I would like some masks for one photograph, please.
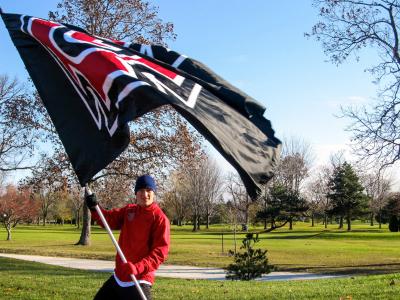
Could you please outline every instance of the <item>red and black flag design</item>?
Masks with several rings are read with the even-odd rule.
[[[128,122],[162,105],[170,104],[186,119],[230,162],[240,175],[250,196],[255,198],[259,190],[259,184],[267,182],[272,176],[274,167],[278,160],[281,142],[275,137],[269,121],[263,117],[265,108],[257,102],[219,77],[202,64],[163,47],[132,44],[93,36],[74,26],[63,24],[23,15],[1,13],[2,17],[13,41],[43,101],[64,146],[81,185],[85,185],[93,176],[116,158],[127,146],[129,142]]]

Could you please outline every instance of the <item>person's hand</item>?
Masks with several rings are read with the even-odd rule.
[[[137,274],[137,270],[135,266],[130,262],[126,262],[128,263],[123,263],[121,266],[121,271],[124,276],[129,277],[132,273],[135,277]]]
[[[87,207],[91,210],[95,210],[96,205],[98,205],[98,202],[95,194],[93,193],[91,194],[86,194],[85,196],[85,200]]]

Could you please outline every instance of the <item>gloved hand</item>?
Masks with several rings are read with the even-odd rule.
[[[128,263],[123,263],[121,266],[121,273],[122,273],[124,277],[126,277],[130,278],[130,275],[133,274],[135,276],[137,276],[137,270],[135,266],[130,262],[126,262]]]
[[[98,202],[95,194],[94,193],[90,194],[85,193],[85,200],[87,207],[91,210],[95,210],[95,206],[98,205]]]

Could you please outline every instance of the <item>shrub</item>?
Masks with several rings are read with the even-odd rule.
[[[271,272],[274,267],[268,264],[268,259],[266,254],[268,250],[253,249],[253,245],[258,242],[259,242],[258,235],[254,237],[252,233],[248,233],[242,242],[240,249],[244,249],[243,253],[239,252],[235,254],[231,249],[229,253],[234,256],[234,263],[231,264],[226,268],[227,272],[226,278],[228,279],[251,280]]]

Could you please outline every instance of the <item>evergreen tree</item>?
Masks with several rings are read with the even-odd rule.
[[[347,231],[351,230],[351,219],[357,217],[364,213],[367,206],[367,197],[363,192],[363,188],[360,182],[359,178],[350,164],[345,162],[335,168],[329,183],[330,191],[328,196],[332,201],[332,206],[331,213],[338,216],[341,220],[345,217],[347,224]]]
[[[240,248],[244,250],[244,252],[237,252],[236,254],[231,250],[228,252],[232,255],[234,255],[234,263],[230,264],[227,268],[227,273],[226,278],[228,279],[251,280],[261,276],[264,274],[270,273],[274,266],[268,264],[268,259],[266,254],[267,250],[258,249],[254,249],[253,246],[255,243],[259,242],[258,235],[254,237],[252,233],[248,233],[242,242],[242,246]]]
[[[389,196],[389,197],[388,201],[384,208],[383,207],[382,215],[384,219],[389,220],[389,230],[392,232],[398,232],[400,228],[400,193],[394,193]]]
[[[296,191],[289,189],[282,185],[278,184],[274,184],[270,189],[266,199],[264,199],[266,205],[264,209],[257,212],[255,217],[259,220],[270,222],[270,228],[263,231],[268,232],[281,227],[297,217],[302,216],[308,209],[308,204],[306,200]]]

